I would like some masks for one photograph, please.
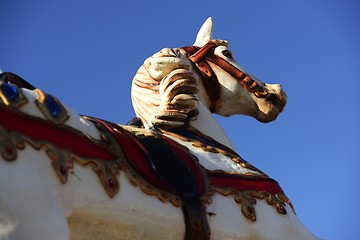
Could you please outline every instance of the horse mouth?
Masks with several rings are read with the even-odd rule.
[[[263,98],[259,98],[255,96],[257,98],[259,111],[256,117],[255,118],[259,121],[265,123],[270,122],[275,120],[278,116],[284,109],[287,101],[287,97],[285,93],[281,90],[281,92],[279,93],[269,93]]]
[[[257,104],[259,112],[255,118],[261,122],[270,122],[276,119],[279,114],[283,111],[287,101],[287,96],[282,89],[281,85],[277,84],[267,84],[263,83],[259,80],[254,80],[251,76],[244,74],[246,75],[238,80],[245,90],[253,96],[253,98]]]
[[[285,93],[283,91],[282,94],[276,95],[278,94],[269,93],[269,97],[268,95],[267,99],[276,109],[277,107],[278,113],[281,113],[283,111],[286,104],[287,97]]]

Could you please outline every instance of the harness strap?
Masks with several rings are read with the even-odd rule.
[[[206,90],[209,102],[209,110],[213,113],[216,111],[219,99],[220,99],[220,85],[218,80],[215,74],[206,59],[209,54],[213,54],[213,52],[217,46],[214,41],[211,41],[201,48],[194,46],[183,47],[182,49],[186,52],[189,57],[189,61],[193,62],[201,76],[201,79]]]
[[[145,148],[149,157],[148,159],[155,174],[161,179],[170,187],[171,191],[176,193],[180,198],[182,202],[182,209],[186,228],[185,235],[185,240],[201,239],[206,240],[210,238],[210,234],[209,225],[205,213],[205,207],[201,200],[201,191],[198,187],[196,176],[183,161],[175,150],[171,143],[165,139],[160,138],[138,137],[137,138]]]
[[[211,40],[202,47],[198,49],[198,51],[190,56],[190,60],[195,63],[206,59],[209,55],[213,55],[215,48],[221,45],[225,45],[226,44],[224,41],[216,40]]]
[[[218,66],[224,70],[228,73],[240,83],[248,92],[253,93],[254,93],[256,97],[260,98],[264,98],[268,95],[268,91],[263,87],[256,82],[248,75],[243,72],[222,58],[216,55],[211,55],[206,58],[206,60]]]
[[[210,62],[216,65],[221,68],[228,73],[240,83],[248,92],[253,93],[256,97],[260,98],[264,98],[268,96],[268,90],[266,89],[255,81],[247,74],[240,70],[224,59],[214,54],[216,47],[223,45],[227,45],[226,41],[216,40],[211,40],[201,48],[195,46],[183,47],[182,49],[186,51],[189,57],[189,60],[195,64],[197,68],[201,73],[202,77],[202,80],[208,95],[210,103],[210,111],[215,112],[217,103],[220,97],[220,85],[218,80],[215,74],[210,66],[208,62]]]

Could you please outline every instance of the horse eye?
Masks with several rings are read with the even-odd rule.
[[[222,54],[226,57],[232,59],[233,57],[231,51],[227,50],[223,50],[225,51],[222,51]]]

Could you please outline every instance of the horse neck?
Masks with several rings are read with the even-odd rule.
[[[199,113],[196,120],[192,121],[190,124],[190,126],[198,130],[202,133],[212,138],[222,144],[234,150],[233,146],[224,131],[214,117],[207,107],[206,107],[202,101],[198,101],[198,109]]]

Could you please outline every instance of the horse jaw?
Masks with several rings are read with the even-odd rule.
[[[198,33],[196,39],[195,43],[192,45],[196,46],[201,47],[205,45],[208,41],[212,39],[213,23],[212,19],[210,16],[203,24]]]

